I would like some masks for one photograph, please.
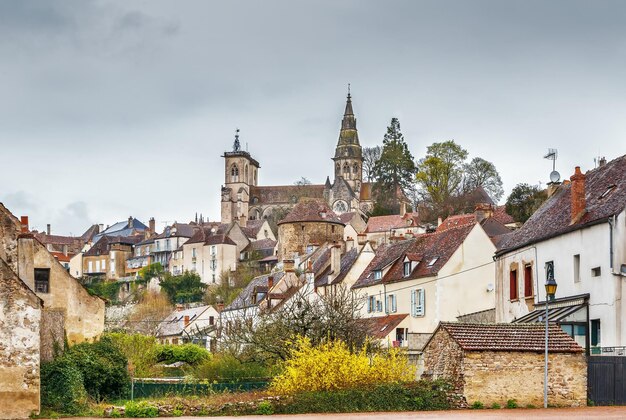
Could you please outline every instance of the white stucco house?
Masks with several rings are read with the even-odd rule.
[[[550,267],[558,285],[555,302],[549,302],[549,321],[557,323],[581,345],[593,354],[603,354],[603,348],[613,354],[626,344],[626,274],[626,156],[622,156],[584,174],[577,167],[569,182],[564,182],[521,228],[513,233],[501,243],[496,255],[496,321],[501,322],[540,322],[544,321],[546,268]]]

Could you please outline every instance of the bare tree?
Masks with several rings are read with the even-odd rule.
[[[363,174],[364,180],[368,182],[372,182],[376,180],[373,175],[373,170],[376,164],[380,158],[382,153],[382,149],[379,145],[374,147],[367,147],[363,148],[362,152],[363,160]]]

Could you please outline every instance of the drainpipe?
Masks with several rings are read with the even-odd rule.
[[[609,235],[610,233],[609,242],[609,246],[610,264],[611,272],[614,274],[618,274],[614,272],[613,257],[614,253],[613,246],[613,232],[615,220],[615,216],[611,216],[613,217],[609,217],[608,221],[609,227]]]

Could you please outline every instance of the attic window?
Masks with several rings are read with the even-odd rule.
[[[374,273],[374,279],[376,280],[380,280],[382,277],[382,270],[375,270]]]
[[[603,199],[604,198],[608,195],[615,189],[616,185],[615,184],[611,184],[613,185],[608,186],[606,190],[600,195],[599,199]]]
[[[435,257],[429,262],[428,267],[432,267],[437,261],[439,258],[440,257]]]
[[[403,272],[404,276],[405,277],[409,277],[409,276],[411,273],[411,263],[410,261],[406,261],[403,266],[404,268]]]
[[[388,324],[384,325],[380,330],[380,332],[382,332],[386,330],[388,326]]]

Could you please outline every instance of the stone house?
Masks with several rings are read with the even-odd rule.
[[[192,237],[195,232],[200,228],[195,224],[174,223],[170,226],[167,226],[162,233],[153,237],[152,258],[154,263],[160,263],[167,271],[169,268],[169,264],[173,253]]]
[[[131,272],[127,274],[127,260],[133,257],[133,248],[135,244],[139,243],[143,240],[143,236],[136,235],[132,236],[113,236],[105,235],[100,238],[88,251],[83,254],[83,275],[90,277],[100,277],[105,280],[117,280],[124,279],[137,271],[131,268]]]
[[[38,414],[40,407],[40,333],[43,301],[18,277],[4,259],[0,258],[0,418],[6,419],[27,418],[34,414]]]
[[[445,379],[451,382],[457,394],[466,406],[480,401],[486,408],[498,403],[503,408],[511,398],[521,407],[531,405],[538,407],[543,406],[545,326],[541,324],[484,324],[440,323],[424,348],[423,378],[434,379]],[[548,403],[554,406],[585,406],[587,402],[587,364],[583,349],[555,324],[550,324],[549,336]]]
[[[268,221],[264,219],[257,220],[248,220],[245,226],[240,227],[248,239],[253,242],[255,241],[268,239],[276,241],[276,237]]]
[[[583,347],[593,354],[615,354],[615,347],[626,346],[626,304],[626,289],[623,285],[626,274],[626,154],[583,174],[578,166],[569,181],[551,188],[552,195],[526,222],[522,227],[511,234],[501,243],[496,254],[496,322],[537,322],[543,319],[545,308],[545,283],[548,270],[553,274],[558,286],[555,303],[550,305],[549,321],[557,323]]]
[[[343,243],[344,225],[339,218],[323,200],[302,200],[293,208],[285,218],[278,222],[278,260],[292,259],[300,255],[306,255],[316,248],[326,243]]]
[[[0,256],[18,276],[43,302],[41,329],[41,356],[44,361],[52,358],[55,343],[63,345],[64,337],[71,344],[92,340],[100,336],[104,329],[104,318],[105,302],[98,297],[91,296],[86,290],[29,231],[27,216],[19,220],[0,204]]]
[[[227,233],[227,225],[223,225],[216,227],[210,226],[203,226],[195,232],[193,236],[183,244],[182,249],[183,264],[181,264],[181,272],[188,271],[195,273],[199,275],[203,283],[210,284],[217,284],[222,281],[221,276],[223,272],[228,272],[236,270],[239,254],[238,245]],[[172,269],[179,266],[176,264]],[[241,232],[240,227],[237,232]],[[180,260],[176,259],[177,264]]]
[[[364,232],[367,226],[365,221],[362,215],[358,212],[350,212],[346,213],[338,214],[340,221],[345,224],[344,233],[344,241],[348,241],[351,240],[356,241],[358,235]]]
[[[126,260],[126,266],[125,270],[127,276],[137,277],[140,270],[145,267],[153,263],[153,259],[154,237],[151,237],[135,244],[132,249],[132,255],[129,255]]]

